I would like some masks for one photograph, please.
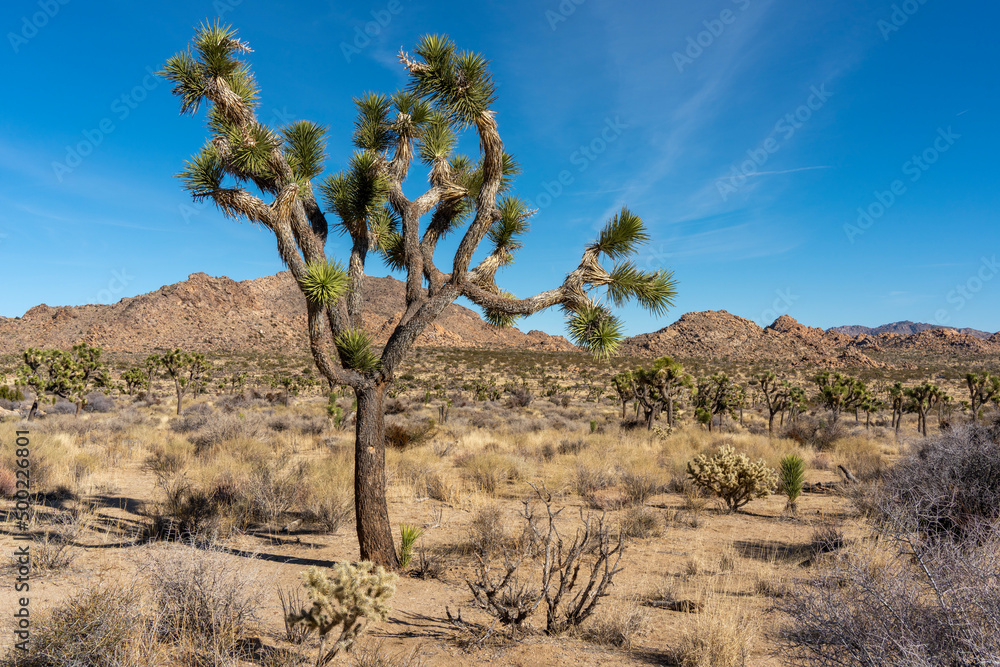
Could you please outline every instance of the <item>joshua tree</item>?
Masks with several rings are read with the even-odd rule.
[[[768,411],[768,425],[769,433],[773,434],[774,426],[773,422],[776,415],[783,412],[789,408],[791,399],[790,387],[786,381],[779,382],[775,373],[768,371],[751,380],[752,384],[759,386],[760,392],[764,399],[765,405]]]
[[[970,373],[966,374],[966,380],[970,393],[970,407],[972,415],[972,422],[975,423],[983,407],[1000,394],[1000,377],[993,376],[988,372],[984,372],[980,374]]]
[[[161,359],[161,363],[169,376],[174,382],[177,399],[176,414],[181,415],[182,399],[189,390],[193,389],[196,396],[207,382],[207,374],[210,369],[210,365],[201,353],[188,353],[175,349],[163,355]]]
[[[160,356],[155,354],[147,356],[143,363],[143,367],[146,375],[146,393],[148,397],[152,398],[153,394],[153,380],[162,365],[162,360]]]
[[[147,375],[145,369],[140,367],[133,367],[122,372],[121,377],[122,384],[121,387],[123,393],[133,396],[136,391],[140,391],[145,387],[148,391]]]
[[[676,287],[669,271],[642,272],[629,258],[649,237],[640,218],[623,207],[584,251],[579,266],[558,286],[522,300],[498,288],[495,279],[499,269],[511,264],[534,211],[510,192],[519,167],[504,149],[492,108],[496,92],[485,57],[460,51],[444,36],[421,38],[413,58],[401,51],[399,61],[410,82],[406,90],[388,96],[370,93],[355,99],[358,115],[352,138],[356,150],[343,171],[317,184],[327,211],[336,215],[336,230],[349,236],[351,249],[346,267],[327,258],[325,247],[329,226],[311,182],[325,170],[325,128],[303,120],[276,130],[262,124],[255,112],[259,92],[249,66],[238,58],[251,50],[232,28],[202,25],[191,48],[170,58],[163,71],[181,102],[181,113],[194,113],[206,102],[211,140],[188,162],[180,177],[195,200],[210,199],[228,216],[257,223],[274,233],[280,257],[294,276],[306,300],[310,349],[318,369],[331,385],[349,385],[356,393],[355,505],[361,557],[391,568],[398,567],[385,493],[383,400],[399,364],[423,330],[461,295],[482,307],[490,324],[509,327],[518,317],[559,305],[567,313],[572,340],[602,357],[614,353],[622,335],[622,324],[592,292],[603,287],[613,306],[633,299],[656,314],[671,306]],[[404,313],[380,354],[362,328],[364,266],[370,253],[380,253],[392,268],[406,272]],[[414,158],[423,163],[430,186],[414,199],[403,192]],[[462,234],[450,266],[441,271],[434,258],[438,241],[455,232]],[[480,152],[478,161],[455,153],[460,133],[471,127],[477,136]],[[492,247],[478,265],[472,265],[473,255],[485,239]],[[329,355],[327,336],[334,341],[337,357]],[[618,261],[609,271],[602,258]]]
[[[859,421],[858,410],[868,395],[866,386],[862,380],[850,377],[837,372],[824,371],[814,378],[819,388],[819,399],[832,413],[835,423],[843,410],[854,410],[856,421]]]
[[[927,434],[927,428],[926,417],[929,411],[945,398],[946,394],[937,386],[929,382],[922,383],[924,384],[905,390],[905,394],[910,400],[910,409],[917,413],[918,417],[918,429],[926,438]]]
[[[624,421],[626,417],[626,409],[628,402],[637,400],[636,394],[633,387],[633,373],[630,371],[624,371],[612,377],[612,384],[619,397],[621,403],[622,411],[621,419]]]
[[[86,403],[86,396],[95,389],[108,386],[107,368],[101,360],[102,350],[84,343],[80,343],[72,347],[72,352],[60,350],[38,350],[32,347],[22,353],[24,364],[18,369],[17,385],[29,387],[33,390],[35,397],[28,416],[29,420],[33,418],[37,410],[39,397],[47,393],[70,401],[76,404],[76,414],[79,415]]]
[[[906,391],[900,382],[895,382],[887,391],[889,398],[889,406],[892,412],[892,425],[898,437],[900,428],[902,415],[905,407]]]
[[[666,406],[668,426],[673,427],[675,422],[674,415],[674,401],[682,395],[682,391],[691,389],[693,385],[692,377],[685,373],[682,365],[667,355],[654,361],[651,379],[654,383],[661,400]]]
[[[717,373],[708,378],[703,378],[698,381],[695,398],[696,415],[700,421],[707,423],[710,433],[713,429],[714,417],[717,413],[720,417],[720,427],[724,414],[731,413],[736,403],[736,387],[733,381],[724,373]]]

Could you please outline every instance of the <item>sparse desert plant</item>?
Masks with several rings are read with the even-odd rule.
[[[699,455],[687,465],[688,476],[694,484],[722,499],[730,513],[737,510],[754,499],[767,497],[774,489],[778,482],[778,475],[761,460],[754,463],[745,454],[737,453],[732,446],[724,445],[716,455]]]
[[[658,535],[660,534],[660,523],[655,513],[651,510],[642,506],[637,506],[626,509],[620,519],[620,530],[626,537],[633,538],[645,538]]]
[[[355,566],[349,563],[338,563],[331,568],[329,575],[313,566],[302,574],[303,583],[312,602],[311,606],[289,615],[288,619],[291,624],[302,624],[311,630],[316,630],[320,638],[316,663],[317,667],[328,664],[341,651],[350,651],[357,638],[370,624],[387,620],[390,609],[389,603],[395,592],[396,575],[363,560]],[[326,649],[329,634],[339,626],[341,630],[330,650]]]
[[[779,488],[787,496],[787,509],[793,512],[797,510],[797,500],[802,491],[805,473],[805,467],[803,459],[799,456],[793,453],[782,458],[780,462],[780,473]]]
[[[581,633],[582,638],[588,641],[602,645],[620,648],[627,650],[631,649],[633,640],[642,630],[648,619],[648,613],[632,600],[613,606],[605,606],[600,613],[596,614],[588,625],[584,627]]]
[[[401,569],[405,569],[411,561],[413,554],[413,548],[416,542],[424,533],[424,529],[414,525],[405,523],[400,525],[400,550],[399,559]]]
[[[257,612],[263,600],[264,587],[255,558],[224,553],[211,546],[200,548],[188,544],[159,547],[148,554],[145,569],[147,583],[157,610],[156,631],[161,638],[194,648],[229,657],[242,656],[244,643],[257,629]]]
[[[138,587],[134,585],[105,584],[87,588],[48,610],[40,612],[32,608],[30,640],[24,642],[26,649],[12,646],[0,663],[4,667],[67,667],[73,665],[85,665],[97,667],[154,667],[162,663],[152,631],[151,619],[144,613]]]
[[[403,450],[419,445],[429,440],[436,431],[436,425],[433,420],[428,420],[422,424],[411,426],[400,424],[387,424],[385,430],[386,446],[392,449]]]
[[[746,666],[756,641],[756,629],[751,620],[751,615],[737,605],[714,603],[706,604],[703,613],[696,614],[694,623],[684,633],[674,656],[674,663],[682,667],[741,667]]]
[[[654,475],[647,473],[635,471],[625,471],[620,474],[620,479],[625,503],[631,505],[642,505],[652,496],[659,492],[661,486],[658,480]]]

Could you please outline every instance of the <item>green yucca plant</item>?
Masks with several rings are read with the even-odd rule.
[[[405,569],[412,560],[413,548],[416,542],[424,533],[424,529],[414,525],[404,523],[400,525],[400,540],[401,538],[399,559],[401,568]]]
[[[797,507],[797,500],[801,494],[803,488],[805,473],[804,459],[793,453],[787,455],[780,460],[779,475],[779,481],[781,490],[788,498],[787,506],[790,511],[795,511]]]

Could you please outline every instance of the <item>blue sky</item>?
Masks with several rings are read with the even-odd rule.
[[[351,98],[369,90],[391,93],[406,83],[394,54],[427,33],[442,33],[491,59],[499,93],[496,112],[505,146],[524,166],[515,189],[539,208],[516,265],[499,276],[500,285],[522,297],[558,284],[609,215],[625,204],[644,218],[654,239],[638,258],[639,266],[671,268],[680,282],[676,307],[659,319],[634,308],[624,310],[630,335],[658,329],[691,310],[723,309],[765,325],[784,312],[809,325],[876,324],[906,319],[1000,331],[1000,187],[1000,132],[997,128],[1000,5],[983,0],[970,2],[863,0],[833,3],[727,0],[622,3],[598,0],[530,2],[272,2],[227,0],[161,3],[10,0],[0,11],[3,94],[0,135],[0,258],[8,276],[0,300],[0,316],[19,316],[35,304],[109,303],[205,272],[242,281],[281,270],[273,239],[263,230],[226,220],[212,208],[191,206],[174,175],[206,139],[203,118],[182,117],[166,83],[148,75],[188,42],[200,21],[222,15],[255,50],[249,57],[262,88],[260,118],[275,124],[306,118],[330,127],[328,169],[341,169],[350,153]],[[520,327],[563,333],[561,314],[552,311],[531,317]],[[333,237],[327,251],[343,255],[343,242]],[[372,261],[369,273],[384,276],[388,270]]]

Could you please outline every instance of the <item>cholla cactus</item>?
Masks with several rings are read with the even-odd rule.
[[[311,630],[316,629],[320,636],[320,644],[316,663],[317,667],[327,664],[342,650],[349,651],[360,633],[371,623],[386,620],[390,610],[389,602],[395,592],[396,574],[386,572],[381,566],[375,567],[371,562],[363,561],[354,566],[346,562],[333,565],[329,574],[313,566],[301,574],[312,603],[311,607],[296,614],[290,614],[287,619],[290,624],[302,623]],[[327,635],[337,626],[343,626],[339,637],[330,651],[325,651]]]
[[[778,480],[777,473],[766,466],[762,459],[754,463],[744,454],[735,452],[733,446],[722,446],[718,454],[712,455],[700,455],[687,464],[687,474],[696,485],[713,493],[726,502],[728,512],[733,512],[754,499],[766,497],[775,490]]]

